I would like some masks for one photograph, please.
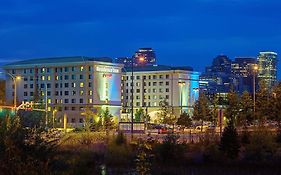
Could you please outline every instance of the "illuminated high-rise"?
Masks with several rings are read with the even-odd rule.
[[[258,56],[258,78],[259,82],[262,81],[266,84],[266,86],[270,89],[276,84],[277,80],[277,53],[269,51],[265,51],[267,52],[260,52]]]
[[[136,66],[141,66],[156,65],[156,55],[153,49],[151,48],[141,48],[137,51],[136,51],[133,57],[135,67]]]
[[[124,64],[125,67],[132,67],[130,66],[138,67],[149,66],[156,65],[156,55],[153,49],[151,48],[141,48],[137,51],[136,51],[132,57],[119,57],[115,59],[115,62],[120,64]]]

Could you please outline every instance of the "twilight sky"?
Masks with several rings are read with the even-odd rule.
[[[140,47],[152,47],[156,52],[159,64],[176,65],[188,65],[194,67],[198,71],[203,71],[205,66],[209,64],[216,55],[223,53],[232,58],[236,56],[256,56],[260,50],[271,50],[281,54],[281,1],[277,0],[175,0],[171,1],[165,0],[57,0],[9,0],[0,2],[0,65],[4,62],[38,57],[69,56],[81,55],[88,56],[106,56],[111,57],[130,56]],[[279,62],[279,73],[281,67]]]

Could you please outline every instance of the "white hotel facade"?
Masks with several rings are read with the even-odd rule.
[[[3,66],[3,68],[6,72],[15,76],[19,76],[22,78],[16,81],[16,87],[17,91],[16,95],[18,103],[25,101],[33,101],[38,97],[44,104],[47,98],[48,111],[56,110],[57,111],[56,115],[57,121],[63,122],[62,121],[64,114],[66,114],[68,123],[74,126],[78,126],[82,124],[84,120],[83,113],[87,107],[97,113],[104,109],[108,108],[111,114],[119,117],[121,108],[121,79],[123,64],[113,64],[109,58],[93,58],[80,56],[78,57],[69,57],[51,58],[35,59],[17,62]],[[6,100],[11,104],[13,103],[14,93],[14,83],[11,77],[7,75],[6,80]]]
[[[166,100],[170,108],[171,113],[178,117],[184,111],[191,114],[193,108],[194,102],[198,99],[199,93],[199,73],[193,71],[192,67],[175,67],[159,65],[152,65],[154,66],[134,67],[133,70],[133,109],[135,114],[138,110],[142,108],[151,118],[152,123],[156,119],[160,109],[160,105],[161,101]],[[132,78],[131,80],[132,74],[131,68],[124,68],[124,73],[122,79],[122,104],[123,108],[121,118],[123,121],[130,120],[130,115],[132,107],[131,105],[132,101]]]
[[[44,58],[21,61],[9,64],[2,67],[8,74],[21,77],[21,79],[16,81],[17,97],[18,105],[23,101],[32,101],[39,100],[44,103],[47,102],[47,111],[57,111],[55,116],[58,122],[62,122],[64,114],[66,115],[68,123],[73,126],[81,126],[84,121],[84,117],[83,113],[87,107],[97,114],[108,108],[111,114],[119,118],[120,121],[128,120],[131,107],[131,70],[127,68],[123,68],[123,64],[114,64],[110,58],[95,58],[79,56],[75,57]],[[159,103],[166,99],[172,109],[174,115],[179,116],[182,111],[192,112],[192,107],[199,94],[199,73],[194,71],[189,67],[175,67],[155,65],[155,66],[134,67],[134,95],[134,113],[141,108],[147,111],[152,118],[156,116],[160,108]],[[9,104],[13,104],[14,94],[15,89],[13,79],[7,75],[6,78],[6,100]]]

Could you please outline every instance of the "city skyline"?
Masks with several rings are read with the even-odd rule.
[[[270,1],[251,0],[246,2],[237,0],[229,1],[214,1],[200,0],[189,2],[177,1],[172,4],[165,2],[153,1],[155,2],[142,1],[142,5],[127,1],[123,5],[119,2],[98,2],[86,1],[80,3],[72,1],[62,2],[51,1],[45,2],[38,2],[26,0],[22,1],[15,1],[3,2],[0,8],[1,26],[0,35],[2,40],[1,47],[0,62],[14,61],[24,59],[45,57],[82,55],[99,57],[104,56],[113,57],[132,56],[135,50],[141,47],[151,47],[155,50],[159,64],[170,65],[186,65],[191,66],[198,71],[203,72],[205,66],[210,65],[213,58],[220,54],[224,54],[233,59],[237,56],[257,56],[260,51],[273,51],[281,53],[279,45],[281,38],[279,32],[281,27],[279,21],[281,15],[278,9],[280,2]],[[265,13],[263,9],[269,9]],[[277,66],[280,70],[280,62]],[[267,25],[260,25],[262,23]]]

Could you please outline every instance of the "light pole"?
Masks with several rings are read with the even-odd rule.
[[[180,81],[179,83],[178,81],[178,85],[179,85],[181,90],[180,97],[180,106],[181,104],[180,114],[182,114],[183,106],[182,108],[183,103],[182,105],[183,97],[182,98],[183,94],[183,85],[184,87],[186,83],[184,81]]]
[[[134,58],[132,58],[131,61],[131,137],[133,140],[133,124],[134,120],[133,122],[134,116],[133,114],[134,110],[134,103],[133,105],[134,99],[134,91],[133,93],[134,89]],[[139,60],[139,62],[143,62],[146,60],[142,57],[140,57]]]
[[[132,57],[131,64],[131,137],[133,140],[133,117],[134,119],[133,115],[134,105],[133,107],[134,98],[133,94],[134,86],[133,88],[134,84],[134,60]]]
[[[258,66],[256,65],[254,65],[253,70],[253,108],[254,114],[255,116],[256,106],[256,75],[258,68]]]
[[[48,122],[48,103],[47,105],[48,101],[48,96],[47,83],[46,82],[44,83],[45,89],[45,118],[46,122],[45,120],[46,129],[47,128]]]

